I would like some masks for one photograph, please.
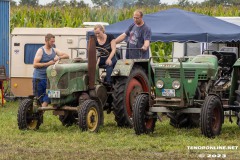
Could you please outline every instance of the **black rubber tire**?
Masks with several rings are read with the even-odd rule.
[[[133,108],[133,124],[135,132],[137,135],[144,134],[148,134],[153,132],[154,130],[157,118],[157,114],[155,113],[150,113],[151,115],[147,115],[147,113],[149,114],[149,96],[145,94],[141,94],[139,95],[138,95],[135,101]]]
[[[33,113],[33,100],[31,99],[24,99],[20,102],[19,106],[17,118],[18,124],[19,129],[22,130],[27,130],[25,129],[34,130],[40,129],[39,128],[43,120],[43,114],[39,112],[37,113]]]
[[[199,118],[200,120],[200,115],[198,114],[188,114],[179,112],[175,112],[173,113],[167,113],[167,115],[170,119],[170,125],[171,125],[176,128],[192,128],[199,127],[199,122],[200,124]]]
[[[59,118],[60,122],[61,120],[62,125],[68,127],[68,126],[72,126],[72,125],[77,123],[78,114],[76,112],[70,111],[65,111],[65,115],[60,115]]]
[[[203,135],[209,138],[213,138],[218,135],[219,135],[221,131],[222,125],[224,118],[224,114],[222,104],[220,100],[217,96],[213,95],[211,95],[206,97],[202,106],[200,116],[200,123],[201,131]]]
[[[101,120],[101,116],[100,112],[99,107],[96,101],[92,100],[87,100],[83,102],[80,109],[78,111],[78,116],[79,128],[83,131],[98,132],[100,126]]]
[[[130,87],[136,86],[137,89],[141,84],[141,87],[144,92],[148,92],[148,87],[149,85],[148,78],[143,68],[139,66],[135,66],[132,70],[129,76],[130,77],[123,77],[115,78],[115,82],[113,88],[114,89],[113,94],[113,102],[112,104],[113,108],[113,112],[115,116],[115,122],[116,120],[118,126],[121,127],[133,127],[132,112],[132,107],[133,103],[135,100],[130,101],[130,97],[129,95],[127,99],[127,94],[129,94],[130,90],[132,94],[133,88],[132,91]],[[133,93],[133,97],[135,98],[138,96],[134,94]]]

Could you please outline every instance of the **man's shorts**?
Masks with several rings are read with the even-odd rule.
[[[33,92],[34,96],[38,97],[40,102],[42,103],[45,102],[50,103],[50,99],[48,97],[46,93],[47,81],[47,79],[39,79],[33,78]]]

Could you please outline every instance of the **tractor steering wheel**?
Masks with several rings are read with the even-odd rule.
[[[110,53],[109,52],[109,51],[104,48],[100,47],[96,47],[97,55],[97,57],[108,57]]]

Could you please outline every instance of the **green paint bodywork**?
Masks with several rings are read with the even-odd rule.
[[[119,76],[129,76],[131,71],[132,71],[133,66],[137,64],[141,64],[141,66],[145,66],[143,65],[146,64],[146,68],[148,63],[148,59],[128,59],[122,60],[124,59],[119,59],[116,64],[114,68],[114,70],[119,70],[120,72],[120,74],[116,75],[113,73],[111,75],[112,77]],[[147,71],[147,67],[146,69]]]
[[[51,98],[51,102],[53,105],[56,104],[60,105],[68,103],[77,99],[78,98],[76,94],[73,93],[75,93],[88,90],[88,65],[87,61],[78,62],[74,62],[74,60],[70,59],[66,60],[61,60],[58,64],[50,66],[47,69],[48,85],[47,91],[46,89],[47,94],[49,90],[54,91],[60,91],[60,98]],[[97,72],[95,77],[99,77],[99,72]],[[98,71],[98,67],[97,70]]]
[[[217,77],[218,65],[218,61],[216,57],[217,56],[209,55],[200,55],[195,57],[189,61],[183,62],[181,60],[177,62],[167,62],[156,64],[157,63],[152,64],[152,66],[154,74],[154,86],[158,80],[162,80],[164,83],[164,85],[162,89],[155,87],[155,93],[157,98],[169,98],[162,95],[163,88],[164,89],[173,89],[172,84],[173,80],[177,80],[180,82],[181,86],[180,88],[175,90],[175,97],[168,97],[171,98],[178,98],[182,100],[180,101],[188,101],[194,98],[198,84],[199,80],[206,81],[211,80],[215,80]]]

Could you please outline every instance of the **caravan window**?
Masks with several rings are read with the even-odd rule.
[[[24,63],[27,64],[33,64],[33,62],[35,55],[37,51],[40,47],[44,46],[44,44],[25,44],[24,49]]]

